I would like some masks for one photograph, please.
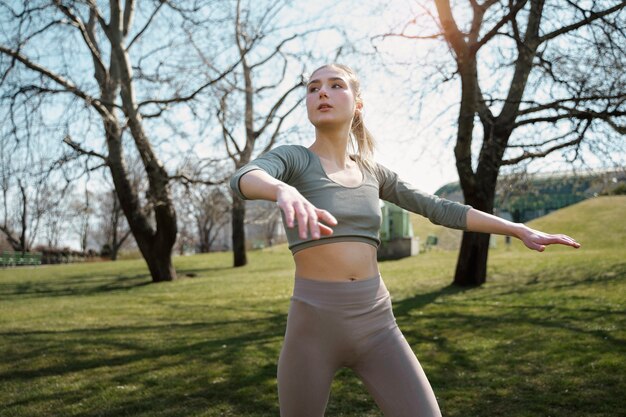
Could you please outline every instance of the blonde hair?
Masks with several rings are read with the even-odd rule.
[[[371,171],[374,167],[373,157],[375,148],[375,141],[373,136],[368,129],[364,125],[362,113],[360,111],[355,113],[351,125],[350,140],[349,144],[351,153],[353,152],[356,160],[360,165]],[[348,81],[354,93],[355,98],[357,102],[362,102],[360,84],[360,82],[354,70],[343,64],[332,63],[321,66],[311,73],[311,76],[321,69],[328,68],[335,68],[345,73],[348,77]]]

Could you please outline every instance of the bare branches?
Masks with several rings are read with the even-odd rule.
[[[626,1],[623,1],[610,8],[600,11],[601,12],[588,11],[588,16],[572,24],[565,26],[541,36],[538,40],[542,43],[557,37],[566,33],[571,32],[587,25],[588,25],[596,20],[604,17],[622,9],[626,6]]]
[[[233,72],[234,69],[241,63],[241,59],[229,67],[215,78],[213,78],[194,90],[194,91],[184,96],[179,96],[168,99],[158,100],[155,99],[142,101],[137,106],[138,109],[149,104],[165,105],[190,101],[194,99],[201,93],[209,87],[213,86],[220,81]]]
[[[99,100],[91,96],[80,89],[70,81],[42,66],[30,60],[22,54],[3,45],[0,45],[0,52],[10,56],[16,59],[30,69],[40,74],[66,88],[68,92],[84,100],[88,104],[92,106],[104,117],[109,117],[109,113]]]
[[[86,150],[79,145],[79,144],[72,140],[70,136],[66,135],[63,140],[64,144],[65,143],[78,153],[84,155],[93,156],[103,160],[107,165],[108,161],[108,157],[94,151]]]
[[[511,21],[515,21],[515,19],[519,11],[524,7],[528,0],[518,0],[505,16],[502,17],[481,39],[471,46],[472,52],[475,54],[478,50],[492,39],[504,25]],[[488,7],[495,3],[494,1],[486,2],[487,3],[491,3],[485,7]]]
[[[572,109],[563,105],[566,103],[570,103],[574,105],[579,105],[586,102],[599,102],[604,101],[608,102],[615,101],[622,101],[626,99],[626,94],[622,93],[615,95],[596,95],[572,97],[556,100],[547,103],[539,104],[535,102],[525,102],[534,106],[519,110],[519,116],[521,116],[546,110],[555,109],[553,110],[564,109]]]
[[[289,110],[279,117],[278,123],[276,125],[268,143],[263,152],[267,152],[275,145],[277,137],[281,132],[282,125],[285,120],[294,110],[300,106],[304,98],[302,98],[293,105]]]
[[[55,0],[56,6],[72,21],[74,25],[79,31],[86,45],[90,51],[95,64],[97,66],[97,70],[104,72],[106,72],[106,68],[102,60],[100,52],[98,48],[95,44],[95,39],[92,34],[90,34],[81,19],[80,19],[66,6],[62,4],[59,0]]]
[[[515,128],[526,125],[541,123],[554,123],[560,120],[569,119],[582,119],[587,120],[596,119],[609,120],[610,117],[621,117],[626,116],[626,111],[612,111],[598,112],[590,110],[566,109],[568,111],[552,116],[548,116],[524,119],[517,121],[514,125]]]
[[[276,101],[267,115],[263,124],[259,129],[254,132],[255,138],[259,137],[272,122],[274,118],[276,113],[280,108],[288,97],[295,91],[304,85],[303,79],[299,81],[299,82],[295,84],[288,90]],[[298,101],[301,102],[302,100]]]
[[[129,50],[132,46],[143,34],[148,28],[151,23],[161,8],[166,2],[162,1],[159,4],[152,13],[144,26],[133,38],[127,45],[126,49]],[[127,36],[128,32],[127,28],[128,28],[129,21],[132,15],[129,11],[129,5],[126,6],[124,13],[125,13],[124,36]],[[127,3],[131,3],[134,7],[134,2],[129,0]],[[127,13],[129,14],[127,17]]]
[[[626,125],[619,125],[612,120],[610,119],[605,119],[606,123],[616,132],[622,135],[626,135]]]
[[[230,175],[224,178],[215,181],[213,180],[209,180],[192,177],[187,174],[183,173],[178,173],[169,177],[169,180],[181,182],[184,186],[195,185],[203,185],[212,186],[224,184],[228,182],[230,178]]]
[[[581,143],[587,130],[591,124],[592,120],[586,120],[584,126],[580,132],[576,135],[574,139],[560,143],[541,151],[537,151],[533,152],[529,151],[524,151],[521,156],[501,161],[501,165],[514,165],[519,163],[524,160],[542,158],[555,151],[566,148],[578,145]],[[561,138],[556,138],[545,143],[559,140]]]
[[[460,30],[453,16],[449,0],[434,0],[438,11],[441,24],[446,40],[455,52],[457,60],[466,55],[467,49],[467,45],[464,39],[464,35]]]
[[[124,9],[123,18],[122,34],[125,38],[128,35],[134,14],[135,4],[135,0],[126,0]],[[153,17],[156,12],[162,6],[164,2],[161,2],[157,7],[155,11],[148,21],[148,22],[145,26],[140,33],[146,29]]]

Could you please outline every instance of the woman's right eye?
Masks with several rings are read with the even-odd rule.
[[[318,87],[310,87],[309,90],[309,92],[315,92],[320,88]]]

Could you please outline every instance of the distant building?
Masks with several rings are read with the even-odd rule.
[[[419,238],[414,237],[412,225],[409,218],[409,212],[391,203],[385,201],[381,201],[382,221],[380,231],[380,237],[381,243],[378,248],[377,253],[378,260],[400,259],[405,257],[417,255],[419,252]]]
[[[286,236],[279,209],[274,202],[259,200],[246,200],[246,213],[245,226],[246,245],[247,249],[259,249],[287,242]],[[218,234],[212,247],[212,251],[224,251],[231,250],[232,246],[232,230],[230,221]]]
[[[610,193],[626,184],[626,171],[608,171],[596,172],[590,171],[582,173],[572,174],[557,173],[526,175],[512,175],[499,178],[494,206],[496,215],[517,222],[526,222],[554,211],[592,197]],[[463,196],[459,182],[446,184],[434,193],[439,196],[455,201],[463,202]]]

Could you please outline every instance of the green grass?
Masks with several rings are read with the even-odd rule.
[[[282,341],[292,283],[293,263],[285,246],[250,253],[249,267],[231,269],[231,254],[214,254],[175,258],[180,281],[151,285],[143,261],[129,260],[117,262],[0,270],[0,416],[277,416],[276,363]],[[381,263],[381,270],[392,295],[397,320],[430,379],[446,417],[515,416],[594,417],[624,415],[623,395],[626,390],[626,236],[623,219],[626,207],[624,196],[591,200],[536,221],[533,225],[572,234],[584,244],[580,250],[549,248],[543,254],[501,245],[490,254],[488,283],[477,289],[461,289],[449,286],[456,258],[455,252],[435,251],[407,259]],[[348,370],[340,371],[334,381],[327,416],[382,416],[356,377]]]

